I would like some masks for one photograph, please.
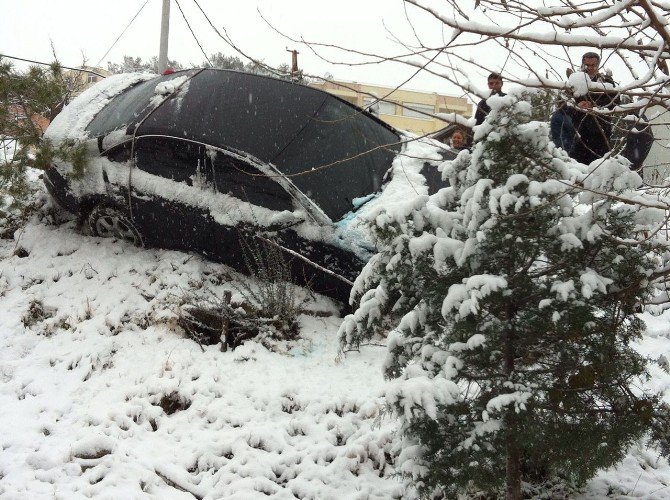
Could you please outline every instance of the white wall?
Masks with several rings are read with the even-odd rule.
[[[670,112],[664,108],[657,106],[652,108],[646,113],[651,119],[653,133],[655,139],[649,154],[644,164],[644,178],[647,183],[654,185],[669,184],[670,180],[664,183],[664,179],[670,178]]]

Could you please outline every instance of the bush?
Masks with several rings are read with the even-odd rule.
[[[253,282],[246,280],[233,280],[230,284],[238,293],[235,298],[230,291],[226,291],[219,297],[200,297],[190,294],[182,299],[178,314],[178,322],[188,336],[200,344],[211,345],[221,342],[223,350],[236,347],[248,339],[255,338],[262,340],[291,340],[297,338],[299,333],[298,316],[303,312],[305,300],[298,298],[298,288],[290,282],[291,273],[290,263],[284,259],[280,249],[269,240],[264,241],[248,236],[239,238],[247,269],[253,278]]]

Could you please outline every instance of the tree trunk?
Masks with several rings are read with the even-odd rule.
[[[516,415],[510,415],[510,411],[513,414],[514,410],[508,410],[507,420],[506,453],[506,500],[521,500],[521,459],[519,447],[516,438],[516,429],[514,424],[515,416]]]
[[[516,412],[514,406],[507,409],[505,417],[506,449],[506,500],[521,500],[521,456],[519,444],[517,440],[518,432],[518,425]],[[506,314],[509,326],[506,331],[505,346],[505,372],[508,377],[512,375],[515,369],[516,339],[514,324],[513,320],[515,316],[515,308],[513,304],[508,304],[506,308]]]

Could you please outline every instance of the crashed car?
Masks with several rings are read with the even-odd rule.
[[[284,80],[240,72],[210,69],[194,69],[160,76],[144,73],[111,76],[80,95],[58,115],[45,134],[55,144],[65,141],[83,141],[89,154],[84,177],[73,175],[73,166],[57,159],[44,173],[46,188],[59,205],[88,223],[93,235],[130,240],[135,244],[197,252],[245,271],[244,241],[250,238],[275,246],[290,265],[294,282],[309,286],[315,291],[346,302],[354,279],[375,250],[365,217],[374,207],[404,200],[408,193],[429,194],[438,190],[441,180],[436,166],[444,155],[437,142],[412,140],[360,108],[320,90]]]

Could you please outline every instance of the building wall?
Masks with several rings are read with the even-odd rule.
[[[649,109],[646,113],[649,117],[655,117],[649,121],[652,123],[652,131],[654,135],[654,141],[649,154],[644,163],[644,178],[649,184],[656,185],[665,185],[670,177],[670,112],[664,108],[656,106]]]
[[[85,66],[78,70],[71,70],[64,72],[64,77],[68,82],[68,86],[73,90],[72,95],[74,96],[78,95],[89,87],[100,81],[106,77],[111,75],[112,73],[104,69],[97,67],[91,67]],[[89,70],[104,76],[99,76],[95,74],[84,71],[82,70]]]
[[[473,112],[472,105],[464,98],[441,94],[416,91],[352,82],[336,82],[316,82],[312,86],[319,88],[361,107],[367,107],[377,98],[382,98],[385,102],[379,102],[379,116],[382,120],[399,129],[406,130],[419,135],[432,133],[445,127],[448,123],[422,113],[457,113],[470,118]]]
[[[26,112],[22,105],[16,104],[10,104],[7,109],[8,109],[9,113],[17,123],[19,123],[27,119]],[[33,114],[30,119],[37,128],[44,132],[48,126],[50,122],[47,118],[41,115],[37,114]]]

